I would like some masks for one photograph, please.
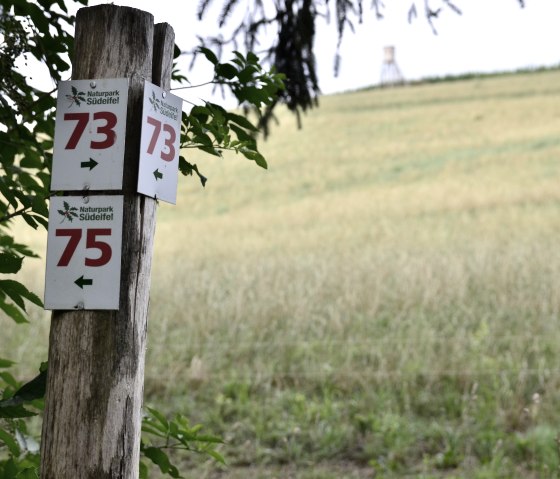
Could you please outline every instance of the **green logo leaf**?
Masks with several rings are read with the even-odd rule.
[[[68,107],[69,108],[75,104],[80,107],[81,103],[81,102],[85,102],[85,92],[80,91],[76,90],[78,89],[74,86],[71,87],[72,93],[71,95],[66,95],[67,99],[70,103]]]
[[[64,201],[63,204],[64,210],[57,210],[58,213],[63,217],[60,223],[62,223],[66,220],[67,220],[72,223],[73,219],[78,217],[78,214],[75,212],[79,209],[76,207],[71,207],[68,202]]]
[[[160,101],[156,96],[154,91],[152,91],[152,97],[148,99],[151,104],[154,112],[159,112],[161,107],[160,105]]]

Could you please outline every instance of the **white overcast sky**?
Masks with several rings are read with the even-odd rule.
[[[473,72],[505,71],[531,67],[560,65],[560,0],[525,0],[526,6],[522,10],[517,0],[454,0],[464,13],[460,16],[445,8],[436,22],[438,34],[434,35],[422,16],[424,0],[416,0],[419,17],[410,25],[407,20],[407,12],[413,0],[385,0],[385,17],[378,21],[373,11],[368,10],[369,0],[365,0],[364,24],[356,25],[355,34],[348,30],[342,42],[342,67],[338,77],[333,76],[333,64],[337,38],[334,23],[328,24],[323,20],[319,21],[316,42],[316,56],[321,90],[324,94],[355,89],[378,83],[380,79],[384,46],[393,45],[396,49],[396,61],[406,80]],[[211,16],[201,24],[194,18],[198,0],[120,0],[113,3],[142,9],[154,15],[156,23],[167,22],[174,28],[178,45],[187,50],[196,45],[196,35],[217,34],[216,16]],[[209,80],[210,74],[200,67],[195,71],[186,74],[193,84]],[[188,90],[180,94],[186,97],[191,95],[193,100],[208,95],[203,91]],[[90,0],[91,5],[111,2]],[[214,0],[212,4],[221,5],[224,1]],[[186,70],[187,62],[186,57],[183,64]]]

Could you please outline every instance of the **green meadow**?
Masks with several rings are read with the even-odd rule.
[[[147,403],[168,412],[179,411],[226,441],[220,448],[229,466],[223,467],[203,456],[178,457],[187,478],[280,479],[400,478],[529,479],[560,477],[560,240],[560,70],[362,91],[320,98],[320,108],[305,114],[301,131],[290,114],[281,110],[270,137],[260,148],[270,164],[267,172],[233,153],[220,159],[188,154],[210,180],[204,190],[195,179],[180,178],[178,206],[160,205],[155,243],[145,390]],[[34,310],[29,326],[16,326],[2,317],[1,355],[18,361],[20,374],[30,377],[47,350],[48,314]],[[30,260],[22,277],[37,293],[43,290],[44,263]],[[44,231],[34,236],[22,228],[21,241],[27,240],[44,256]]]

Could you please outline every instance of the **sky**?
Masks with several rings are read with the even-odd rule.
[[[525,68],[560,65],[560,0],[525,0],[526,7],[521,9],[517,0],[453,0],[462,11],[462,15],[458,15],[449,8],[444,8],[436,20],[437,36],[422,16],[424,0],[417,0],[418,18],[409,24],[407,14],[413,0],[385,0],[384,18],[379,20],[369,8],[369,0],[364,0],[364,23],[355,25],[355,34],[348,29],[341,44],[341,70],[338,76],[334,75],[333,68],[337,39],[335,24],[322,19],[317,22],[316,57],[321,92],[326,94],[363,88],[380,82],[383,65],[383,47],[395,46],[395,60],[405,80],[417,80],[423,78],[477,72],[507,71]],[[197,22],[195,13],[198,0],[117,0],[110,2],[103,0],[90,0],[91,6],[103,3],[113,3],[137,8],[153,13],[156,23],[167,22],[174,28],[178,45],[186,51],[197,45],[196,35],[217,34],[216,16],[211,13],[205,21]],[[197,69],[188,73],[190,58],[182,57],[180,65],[193,85],[211,80],[211,71],[203,62],[197,63]],[[180,95],[196,102],[200,98],[209,96],[209,89],[181,90]],[[218,8],[224,1],[213,0]],[[431,0],[431,5],[438,6],[439,0]],[[241,6],[253,0],[241,0]]]

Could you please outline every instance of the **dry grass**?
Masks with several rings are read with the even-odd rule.
[[[263,355],[279,345],[343,343],[345,351],[366,344],[373,353],[387,358],[373,345],[412,342],[417,369],[431,371],[438,354],[417,354],[426,347],[421,338],[430,337],[454,349],[453,363],[436,369],[463,370],[469,353],[462,345],[471,341],[471,334],[487,322],[489,337],[549,335],[558,312],[559,263],[555,251],[555,234],[559,226],[558,167],[554,160],[560,151],[560,140],[553,140],[560,128],[551,97],[560,95],[560,89],[553,89],[556,73],[366,92],[324,99],[321,109],[307,118],[304,131],[293,131],[289,118],[282,118],[282,127],[264,147],[272,169],[265,174],[234,158],[203,166],[211,178],[207,191],[199,192],[189,185],[178,208],[165,211],[159,224],[154,279],[154,307],[171,339],[160,343],[167,348],[178,328],[188,331],[173,353],[189,358],[195,354],[210,373],[221,374],[230,357],[222,355],[265,344]],[[327,350],[295,366],[304,375],[310,363],[332,362]],[[271,368],[270,361],[257,361],[251,352],[252,368]],[[397,355],[390,371],[399,372],[406,355]],[[504,327],[504,316],[516,316]],[[220,356],[225,363],[214,363]]]

